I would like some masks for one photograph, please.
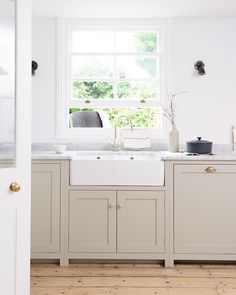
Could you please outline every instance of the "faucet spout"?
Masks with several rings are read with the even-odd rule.
[[[130,125],[131,132],[133,132],[133,125],[132,121],[129,117],[125,115],[122,115],[118,117],[116,121],[116,125],[115,125],[116,127],[117,123],[121,120],[119,119],[126,118]]]
[[[116,121],[114,129],[114,138],[113,149],[114,151],[118,151],[120,146],[122,146],[117,143],[117,124],[119,123],[120,119],[126,118],[130,125],[130,129],[132,133],[133,131],[133,125],[132,121],[129,117],[125,115],[122,115],[120,116],[116,119]]]

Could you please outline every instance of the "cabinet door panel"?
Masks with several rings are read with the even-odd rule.
[[[118,192],[118,226],[117,224],[118,232],[118,252],[155,253],[159,253],[164,252],[164,192],[142,191],[125,191],[123,192]]]
[[[69,212],[69,252],[115,252],[116,250],[116,192],[106,191],[70,191]]]
[[[208,173],[204,170],[210,165],[199,165],[175,165],[174,172],[174,239],[175,243],[174,247],[176,253],[209,253],[213,254],[236,253],[236,231],[235,227],[236,221],[236,166],[232,165],[213,165],[216,171],[212,173]]]
[[[59,241],[60,235],[60,164],[32,164],[32,190],[31,213],[31,249],[32,253],[45,252],[60,252],[60,245]]]

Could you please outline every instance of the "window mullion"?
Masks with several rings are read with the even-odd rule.
[[[68,54],[72,56],[114,56],[114,54],[117,56],[131,56],[148,57],[154,57],[159,56],[162,54],[159,52],[69,52]]]
[[[90,98],[89,103],[86,103],[87,100],[83,99],[84,100],[70,100],[69,104],[69,108],[100,108],[111,107],[111,108],[118,107],[124,107],[124,108],[128,107],[145,108],[154,107],[158,107],[160,106],[160,102],[156,100],[147,100],[146,99],[145,104],[140,102],[139,100],[134,100],[108,99],[91,99]]]
[[[116,54],[117,50],[116,47],[117,49],[116,42],[116,30],[114,33],[114,52],[115,52],[113,56],[114,62],[114,74],[113,87],[113,91],[114,95],[113,99],[117,99],[117,63]]]
[[[123,78],[118,79],[114,78],[115,79],[109,78],[104,78],[92,77],[94,78],[86,77],[82,77],[78,78],[76,77],[72,77],[71,80],[74,81],[98,81],[111,82],[115,81],[113,82],[159,82],[159,79],[127,79],[128,78],[122,79]]]

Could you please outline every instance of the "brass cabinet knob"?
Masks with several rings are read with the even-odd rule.
[[[19,192],[20,190],[20,185],[18,183],[14,182],[10,184],[10,190],[13,192]]]
[[[210,173],[216,172],[217,171],[216,168],[212,167],[207,167],[205,170],[205,172]]]
[[[117,208],[118,206],[118,209],[122,209],[124,207],[123,203],[119,203],[121,204],[118,204]]]
[[[115,203],[113,202],[109,204],[109,208],[111,209],[115,208]]]

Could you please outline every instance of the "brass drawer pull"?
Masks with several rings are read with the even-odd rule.
[[[88,104],[92,101],[89,100],[85,100],[85,103]]]
[[[209,173],[213,173],[217,171],[216,168],[212,167],[207,167],[205,170],[205,172]]]

